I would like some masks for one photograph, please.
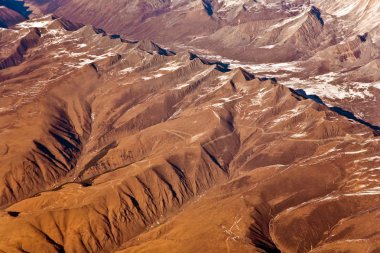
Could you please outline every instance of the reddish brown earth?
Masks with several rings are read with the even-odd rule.
[[[20,22],[25,20],[25,18],[19,13],[15,11],[4,6],[1,6],[0,4],[0,27],[9,27],[14,25]]]
[[[172,47],[192,47],[199,50],[205,50],[232,59],[251,62],[283,62],[309,58],[319,51],[346,41],[354,37],[368,33],[378,42],[377,36],[380,32],[378,18],[379,0],[367,0],[362,4],[348,0],[343,1],[331,0],[312,1],[308,0],[289,0],[285,1],[273,0],[250,1],[246,0],[233,1],[229,0],[178,0],[148,1],[144,0],[114,1],[111,5],[108,1],[68,0],[47,1],[43,0],[25,0],[27,4],[35,6],[45,13],[55,12],[58,16],[63,16],[73,21],[94,25],[112,33],[123,34],[130,38],[141,39],[149,38],[161,44],[166,44]]]
[[[380,196],[380,136],[376,129],[341,115],[272,79],[262,78],[241,68],[229,69],[225,64],[182,51],[175,53],[147,40],[132,42],[108,35],[101,30],[46,16],[19,24],[13,29],[0,30],[0,39],[0,252],[248,252],[380,252],[379,206]]]
[[[28,19],[36,17],[43,15],[43,10],[40,5],[40,1],[36,1],[37,6],[32,3],[27,3],[22,0],[0,0],[0,28],[10,28],[19,23]]]
[[[123,0],[112,1],[64,0],[49,1],[45,0],[24,0],[32,8],[34,13],[54,13],[75,22],[94,25],[103,29],[109,33],[122,34],[124,38],[131,40],[150,40],[177,51],[191,51],[209,58],[221,60],[250,69],[259,75],[276,77],[278,81],[296,90],[302,89],[310,96],[318,96],[331,106],[342,108],[355,114],[355,116],[378,126],[380,125],[379,105],[380,83],[379,69],[376,63],[380,58],[380,0],[355,1],[351,0],[256,0],[177,0],[173,1]]]

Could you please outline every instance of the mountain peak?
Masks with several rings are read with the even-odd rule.
[[[380,120],[379,109],[380,83],[379,0],[353,1],[329,0],[190,0],[131,0],[127,1],[51,0],[0,1],[0,24],[7,27],[0,30],[0,252],[147,252],[189,253],[250,252],[325,252],[379,251],[378,200],[380,193]],[[21,14],[28,7],[32,13],[26,17]]]

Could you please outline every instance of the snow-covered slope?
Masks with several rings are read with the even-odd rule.
[[[380,29],[380,0],[362,0],[358,1],[348,0],[314,0],[314,4],[317,5],[325,11],[325,12],[335,16],[344,24],[345,31],[350,34],[360,33],[371,32],[378,34]],[[373,37],[378,41],[379,37]]]

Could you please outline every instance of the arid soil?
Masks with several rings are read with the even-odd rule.
[[[62,19],[48,16],[19,24],[12,30],[1,30],[2,43],[17,39],[1,59],[0,165],[1,176],[0,191],[0,251],[6,252],[366,252],[380,251],[378,221],[380,148],[378,132],[372,128],[343,116],[272,79],[261,78],[240,68],[230,69],[223,64],[187,53],[174,53],[148,41],[131,42],[109,35],[91,26],[81,26]]]

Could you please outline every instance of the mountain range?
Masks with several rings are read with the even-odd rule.
[[[189,252],[300,252],[320,253],[335,252],[380,252],[379,220],[380,140],[379,90],[380,0],[263,1],[190,0],[116,0],[112,1],[64,0],[0,1],[0,80],[0,252]]]

